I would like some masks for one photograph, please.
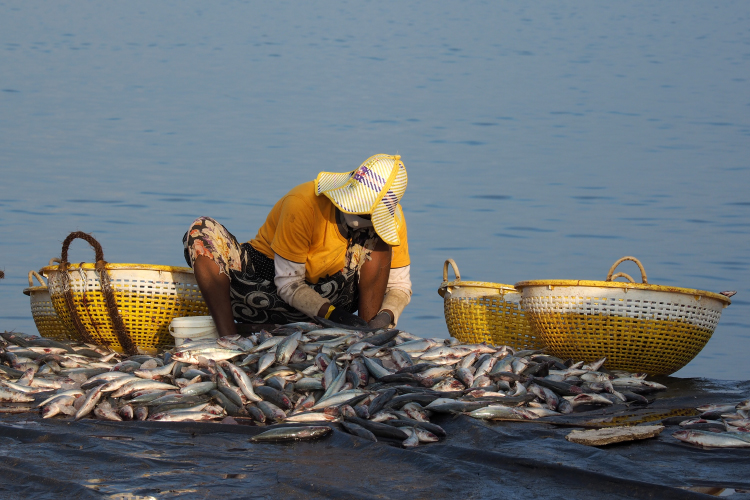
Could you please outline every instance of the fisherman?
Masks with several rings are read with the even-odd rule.
[[[183,238],[185,260],[194,270],[197,282],[220,336],[237,334],[236,322],[259,324],[286,324],[322,317],[343,325],[374,328],[394,326],[411,297],[410,265],[406,224],[400,203],[407,184],[407,173],[399,155],[378,154],[369,158],[355,171],[344,173],[320,172],[315,180],[296,186],[276,203],[254,239],[242,244],[223,226],[207,216],[196,219]]]

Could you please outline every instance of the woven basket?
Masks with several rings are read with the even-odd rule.
[[[705,291],[648,284],[646,273],[640,261],[633,257],[623,257],[612,266],[605,281],[563,280],[543,280],[525,281],[514,284],[522,293],[521,305],[551,353],[556,356],[589,362],[606,357],[605,368],[660,375],[667,375],[675,372],[692,360],[704,347],[715,330],[723,309],[732,302],[723,295]],[[642,283],[635,283],[633,278],[624,273],[613,274],[617,266],[625,260],[635,261],[642,272]],[[625,277],[629,282],[614,282],[617,277]]]
[[[524,313],[519,307],[520,295],[512,285],[484,282],[462,281],[456,262],[449,258],[444,265],[442,282],[438,292],[444,299],[444,309],[447,326],[451,335],[462,342],[471,343],[486,342],[497,345],[507,345],[517,349],[537,349],[543,347],[542,342],[533,330]],[[448,268],[449,264],[453,269],[455,280],[448,282]]]
[[[24,294],[30,297],[30,303],[32,315],[38,331],[41,336],[57,340],[68,340],[74,338],[73,332],[69,331],[60,319],[53,306],[48,288],[42,276],[38,272],[31,270],[28,275],[29,287],[23,290]],[[37,279],[39,285],[35,286],[33,282],[33,278]]]
[[[208,310],[190,268],[140,264],[109,264],[104,261],[100,245],[89,234],[77,232],[71,234],[64,242],[60,266],[47,266],[41,270],[48,278],[48,285],[52,303],[63,324],[74,333],[76,340],[102,345],[120,352],[131,354],[138,352],[153,352],[173,345],[174,341],[168,330],[169,323],[176,317],[208,315]],[[72,265],[67,262],[67,251],[71,241],[78,238],[88,241],[96,251],[96,264],[84,263]]]

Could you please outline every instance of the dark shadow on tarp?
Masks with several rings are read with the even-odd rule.
[[[618,499],[644,498],[667,499],[711,498],[682,488],[694,486],[716,486],[750,491],[750,449],[701,450],[670,437],[678,428],[669,426],[659,437],[649,440],[595,448],[567,442],[564,437],[573,429],[540,422],[484,422],[465,416],[436,416],[432,420],[445,428],[449,437],[438,443],[405,449],[385,443],[373,443],[345,433],[334,423],[335,433],[318,441],[283,444],[255,444],[248,439],[266,429],[254,426],[205,423],[75,421],[66,417],[43,420],[35,413],[0,416],[0,448],[2,452],[0,498],[128,498],[121,495],[161,498],[273,498],[456,499],[537,498],[566,500],[599,498]],[[750,383],[668,379],[669,390],[646,408],[628,407],[627,418],[648,418],[709,403],[740,401],[750,397]],[[603,410],[557,418],[568,425],[594,420],[620,419],[624,414]],[[733,493],[728,499],[749,500],[750,493]]]

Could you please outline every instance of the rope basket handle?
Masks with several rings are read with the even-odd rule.
[[[617,278],[622,277],[628,279],[630,283],[635,283],[635,281],[632,277],[627,274],[622,272],[615,274],[613,274],[615,270],[622,262],[627,261],[631,261],[635,262],[638,266],[641,272],[642,282],[644,284],[648,284],[647,277],[645,270],[643,266],[640,261],[636,258],[631,256],[626,256],[621,258],[614,263],[610,269],[606,279],[607,282],[612,281]]]
[[[50,259],[48,266],[51,266],[55,264],[59,264],[61,263],[61,259],[57,257],[54,257]]]
[[[30,270],[28,276],[29,287],[33,287],[33,278],[35,277],[40,284],[40,286],[42,286],[46,287],[47,285],[44,281],[41,275],[37,272],[33,270]]]
[[[443,282],[448,282],[448,269],[449,263],[452,268],[455,276],[455,281],[460,281],[461,279],[460,273],[458,267],[456,263],[453,259],[450,258],[445,261],[443,269]]]
[[[59,267],[65,299],[76,329],[83,339],[90,343],[95,343],[83,325],[75,307],[68,270],[68,252],[70,244],[76,239],[82,239],[90,244],[95,252],[95,269],[99,275],[102,294],[105,300],[106,308],[112,322],[114,331],[125,353],[129,355],[137,354],[137,349],[130,339],[117,306],[109,275],[106,269],[106,262],[103,257],[103,250],[98,241],[91,235],[80,231],[76,231],[69,234],[63,243]]]

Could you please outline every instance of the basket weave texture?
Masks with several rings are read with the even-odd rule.
[[[539,349],[545,346],[532,328],[524,312],[520,307],[520,295],[512,285],[484,282],[462,281],[456,264],[451,258],[444,263],[443,282],[437,292],[444,298],[444,311],[447,327],[452,336],[465,343],[477,343],[486,342],[497,345],[507,345],[517,349]],[[453,269],[456,279],[448,282],[448,268],[449,264]]]
[[[129,338],[141,350],[165,348],[173,345],[174,340],[168,330],[169,323],[176,317],[209,315],[208,311],[190,268],[137,264],[106,264],[117,305]],[[118,351],[123,349],[116,334],[101,289],[99,278],[93,264],[87,263],[80,265],[71,265],[69,269],[70,286],[76,311],[84,327],[95,343],[106,346]],[[42,269],[49,278],[49,288],[52,303],[63,324],[72,331],[76,331],[64,294],[58,265]],[[86,340],[76,333],[76,340]]]
[[[36,271],[30,271],[29,276],[29,287],[22,292],[30,297],[30,304],[32,316],[38,331],[41,336],[55,340],[69,340],[74,338],[71,332],[60,319],[53,305],[48,288],[43,279]],[[34,277],[39,281],[40,285],[36,286],[33,285],[32,277]]]
[[[191,268],[140,264],[112,264],[104,261],[101,246],[92,236],[81,232],[75,232],[68,236],[64,242],[60,266],[47,266],[41,270],[48,278],[48,287],[52,303],[61,321],[75,336],[76,340],[95,343],[125,353],[148,352],[173,345],[173,338],[168,330],[169,323],[176,317],[209,315]],[[70,264],[67,260],[68,247],[75,238],[82,238],[91,244],[96,253],[96,263]]]
[[[521,305],[551,354],[564,359],[570,358],[589,362],[606,357],[606,369],[648,373],[652,375],[666,375],[676,372],[692,360],[704,347],[712,335],[719,321],[722,311],[731,301],[723,295],[705,291],[648,284],[643,266],[634,257],[626,257],[616,262],[605,281],[561,280],[539,280],[519,282],[514,285],[522,292]],[[630,283],[612,281],[614,268],[625,260],[634,260],[642,270],[643,283],[634,283],[630,277],[621,273],[618,277],[626,277]]]

